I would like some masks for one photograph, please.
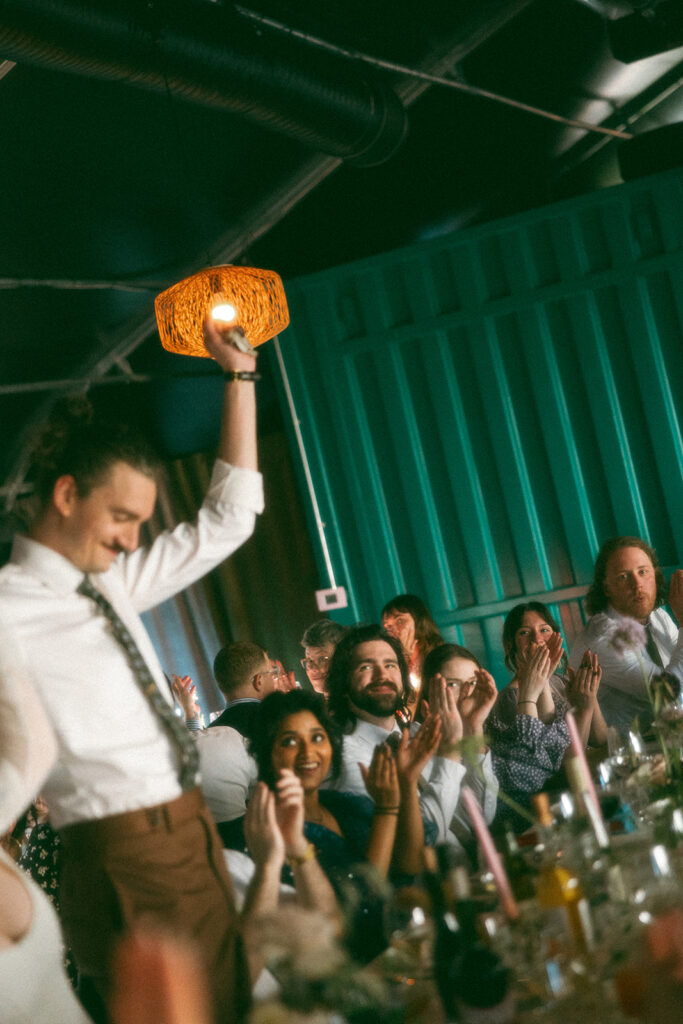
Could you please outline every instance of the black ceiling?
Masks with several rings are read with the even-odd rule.
[[[341,46],[448,77],[568,116],[638,132],[683,118],[683,50],[626,65],[613,60],[607,40],[608,19],[640,5],[586,0],[338,0],[246,0],[242,6],[208,0],[89,0],[0,0],[0,128],[2,140],[0,207],[0,428],[3,432],[0,477],[8,501],[23,482],[26,432],[70,381],[120,378],[130,373],[153,376],[210,370],[201,360],[184,361],[161,351],[153,323],[152,298],[162,287],[211,262],[237,262],[274,268],[286,279],[618,181],[615,142],[495,102],[320,51],[255,19],[247,10]],[[93,388],[103,403],[144,408],[171,424],[161,438],[169,453],[185,450],[198,442],[189,408],[175,418],[179,391],[158,381]],[[407,134],[401,139],[401,102],[407,111]],[[267,419],[268,389],[262,400]]]

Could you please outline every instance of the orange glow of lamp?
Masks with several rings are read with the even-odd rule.
[[[203,357],[210,357],[204,346],[202,323],[210,313],[218,322],[243,328],[250,348],[259,346],[283,330],[290,323],[283,283],[279,275],[273,271],[241,266],[224,265],[204,269],[167,289],[155,298],[155,311],[160,338],[164,349],[180,354]]]

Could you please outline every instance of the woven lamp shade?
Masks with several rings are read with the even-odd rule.
[[[208,357],[203,340],[202,322],[215,306],[225,304],[234,307],[235,315],[233,323],[242,327],[252,347],[262,344],[283,330],[289,323],[289,315],[282,279],[273,271],[240,266],[224,265],[205,269],[178,283],[157,296],[154,305],[162,345],[169,351],[185,355]]]

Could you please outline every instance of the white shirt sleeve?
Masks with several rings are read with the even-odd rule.
[[[148,548],[142,548],[117,560],[112,572],[117,572],[136,611],[141,613],[169,598],[202,577],[226,558],[250,537],[254,529],[256,516],[263,510],[263,487],[261,474],[216,460],[208,489],[195,522],[179,524],[174,530],[161,533]]]
[[[419,801],[423,818],[436,824],[438,830],[437,843],[453,841],[453,837],[448,834],[460,797],[460,790],[467,771],[461,762],[447,758],[436,756],[427,764],[420,785]]]
[[[472,828],[468,813],[461,801],[461,788],[464,782],[472,789],[488,824],[494,819],[497,804],[498,782],[493,771],[490,750],[478,756],[476,762],[470,766],[442,757],[434,757],[427,767],[429,779],[420,792],[420,804],[424,818],[435,823],[438,829],[438,842],[457,842],[460,846],[472,841]]]

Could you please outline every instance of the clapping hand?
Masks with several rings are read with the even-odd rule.
[[[550,675],[555,674],[563,656],[563,642],[560,632],[553,632],[546,643],[550,658]]]
[[[262,866],[271,861],[283,866],[285,855],[285,843],[277,820],[275,795],[264,782],[259,782],[255,788],[249,801],[244,821],[244,833],[249,851],[256,865]]]
[[[517,659],[516,673],[519,686],[519,700],[531,701],[536,703],[544,689],[549,683],[552,666],[551,653],[546,645],[536,647],[527,657]]]
[[[391,809],[397,811],[400,803],[400,792],[396,761],[394,754],[390,747],[383,743],[375,747],[370,765],[359,765],[367,791],[378,809],[383,810]]]
[[[280,660],[274,659],[271,666],[279,669],[279,674],[276,681],[276,690],[282,692],[288,692],[297,688],[297,686],[294,672],[286,672],[282,663]]]
[[[275,786],[275,799],[276,819],[285,845],[286,855],[292,857],[297,857],[302,855],[309,846],[304,834],[304,792],[302,782],[291,769],[282,769]]]
[[[456,760],[460,760],[460,755],[455,749],[464,735],[464,725],[458,707],[459,692],[457,687],[450,686],[439,672],[428,683],[428,708],[434,714],[438,714],[441,725],[441,739],[438,751],[440,755]]]
[[[427,763],[437,751],[441,738],[441,720],[439,714],[429,713],[418,730],[412,737],[408,729],[403,730],[400,742],[397,747],[395,756],[399,780],[399,784],[406,787],[417,783]]]
[[[197,688],[192,679],[189,675],[182,676],[171,674],[172,686],[172,691],[179,703],[186,720],[199,718],[201,714],[201,708],[197,700]]]
[[[597,654],[591,654],[590,650],[586,650],[580,665],[576,671],[568,669],[569,681],[567,688],[567,697],[571,705],[581,710],[588,710],[594,707],[597,701],[597,696],[602,674],[602,670],[598,662]]]
[[[468,735],[482,735],[484,724],[490,713],[497,698],[497,687],[491,674],[483,668],[478,668],[475,674],[475,683],[461,686],[458,707],[463,723],[464,733]]]

